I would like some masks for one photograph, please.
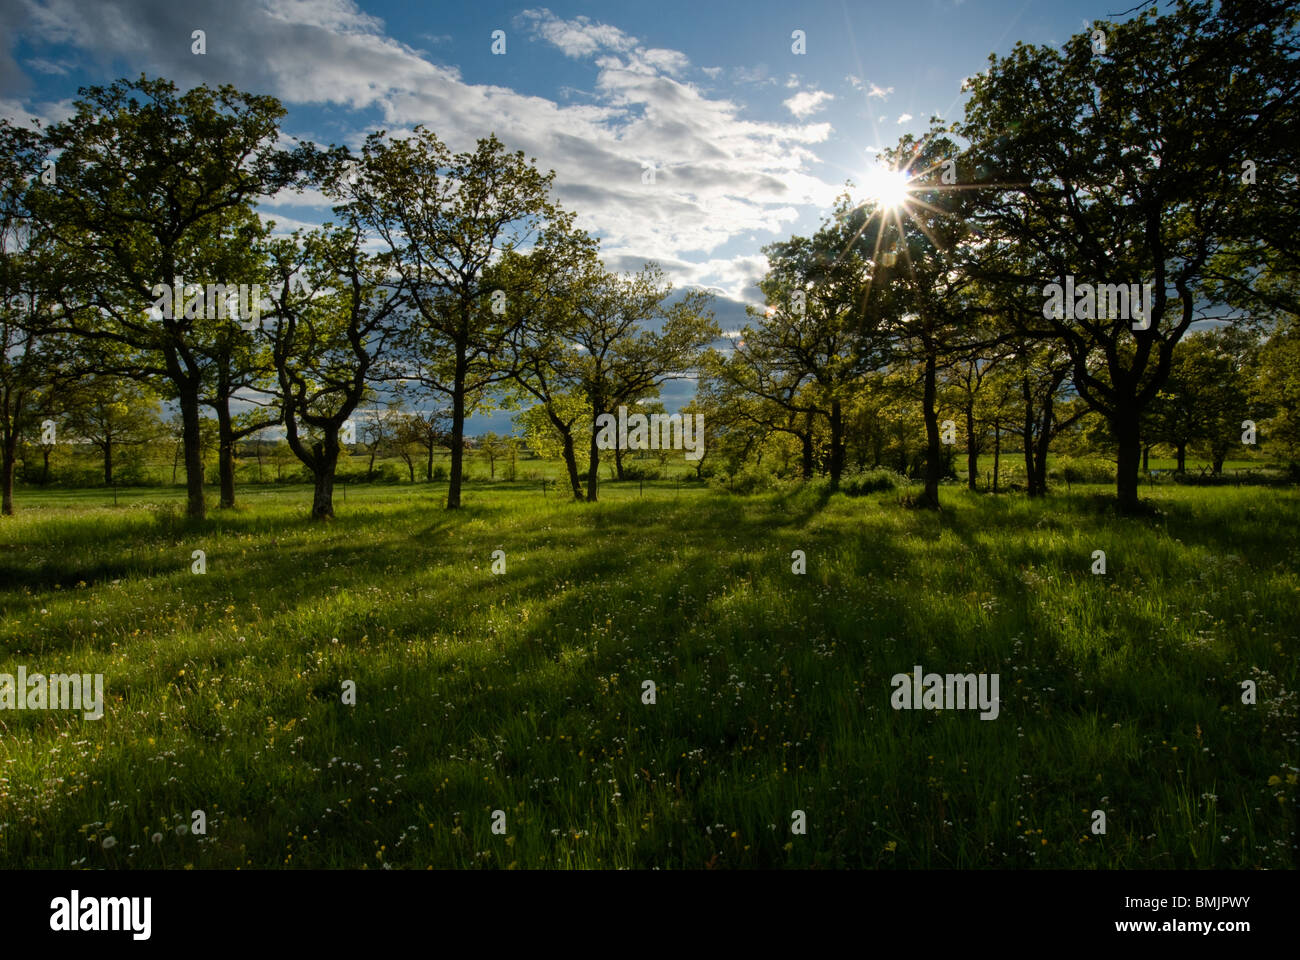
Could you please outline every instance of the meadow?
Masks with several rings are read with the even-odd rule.
[[[102,720],[62,711],[0,711],[0,867],[99,868],[1290,868],[1296,863],[1300,497],[1295,488],[1150,486],[1150,516],[1117,516],[1107,487],[1074,485],[1038,500],[945,487],[942,514],[904,508],[898,491],[849,498],[818,483],[740,497],[712,485],[671,480],[604,484],[599,504],[574,504],[523,481],[468,484],[464,510],[444,512],[445,484],[358,486],[336,496],[336,521],[308,524],[306,486],[240,488],[241,507],[186,521],[179,488],[86,491],[23,489],[18,516],[0,521],[0,671],[103,673],[106,701]],[[996,721],[967,710],[893,710],[890,676],[927,671],[999,673],[1002,703]],[[193,550],[206,552],[206,574],[191,573]],[[1106,574],[1091,573],[1094,550],[1106,551]],[[1254,681],[1258,702],[1242,703],[1242,681]],[[206,835],[189,830],[194,810],[204,811]],[[791,572],[794,550],[806,552],[806,574]],[[1094,810],[1106,812],[1106,833],[1093,833]],[[355,706],[342,701],[345,681],[355,683]]]

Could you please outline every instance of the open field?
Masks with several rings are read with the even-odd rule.
[[[193,524],[182,517],[182,489],[122,489],[117,509],[104,505],[111,491],[22,490],[19,515],[0,521],[0,671],[103,673],[106,702],[102,720],[57,710],[0,712],[0,864],[6,867],[905,867],[1287,868],[1295,863],[1298,749],[1297,636],[1300,632],[1300,496],[1295,489],[1150,487],[1151,518],[1116,517],[1106,487],[1074,487],[1039,501],[945,489],[942,515],[899,507],[897,494],[827,497],[820,483],[796,492],[739,497],[691,483],[603,484],[600,504],[574,505],[523,482],[468,485],[462,512],[441,510],[446,485],[359,486],[336,496],[337,521],[307,524],[307,487],[241,488],[242,507]],[[1000,713],[891,709],[891,678],[920,664],[926,671],[999,673]],[[206,812],[207,836],[178,835],[195,809]],[[1258,684],[1258,704],[1242,704],[1241,681]],[[807,574],[791,573],[791,551],[806,551]],[[1092,810],[1106,811],[1107,833],[1092,834]],[[191,554],[206,551],[206,575],[191,574]],[[793,811],[806,812],[807,834],[791,834]],[[1089,572],[1096,549],[1106,551],[1107,573]],[[506,835],[492,834],[492,811],[505,811]],[[493,550],[505,551],[505,574],[491,573]],[[643,680],[656,682],[656,703],[642,703]],[[347,680],[356,683],[355,707],[340,699]]]

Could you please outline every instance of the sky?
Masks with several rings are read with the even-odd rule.
[[[724,330],[735,331],[745,322],[744,304],[759,305],[764,245],[814,231],[851,180],[860,186],[878,151],[929,128],[930,118],[961,119],[963,81],[1019,42],[1058,45],[1096,20],[1114,18],[1131,3],[1078,3],[1067,0],[911,0],[907,2],[775,2],[531,3],[317,0],[0,0],[0,114],[18,123],[67,117],[79,87],[146,75],[167,77],[180,87],[226,84],[279,98],[288,112],[281,127],[285,136],[357,148],[374,129],[400,134],[422,123],[457,152],[490,133],[556,173],[555,195],[600,242],[605,266],[625,272],[656,261],[676,287],[700,287],[715,293],[715,314]],[[319,196],[285,193],[262,202],[260,211],[284,230],[317,225],[330,215]],[[670,411],[690,397],[694,385],[682,381],[663,390]],[[477,419],[479,429],[509,429],[508,415]],[[204,31],[205,53],[194,53],[194,30]]]

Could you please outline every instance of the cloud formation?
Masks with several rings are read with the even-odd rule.
[[[797,118],[802,119],[822,109],[824,104],[834,99],[833,95],[823,91],[816,90],[812,91],[801,91],[783,102],[785,107]]]
[[[345,108],[330,115],[329,133],[310,138],[359,144],[376,120],[393,133],[425,123],[454,150],[467,150],[490,131],[555,173],[559,201],[580,213],[580,225],[600,235],[606,259],[627,264],[658,260],[675,282],[718,286],[738,299],[754,275],[755,258],[721,259],[709,255],[738,237],[784,232],[806,206],[829,207],[838,189],[810,172],[819,159],[812,148],[829,138],[830,124],[749,120],[741,103],[706,91],[690,80],[693,65],[682,52],[649,46],[619,28],[583,15],[564,20],[543,7],[524,10],[509,25],[506,57],[541,56],[546,48],[591,67],[591,85],[582,103],[562,103],[489,82],[468,83],[457,67],[435,59],[456,53],[456,45],[439,43],[427,54],[387,34],[384,23],[349,0],[229,0],[219,5],[173,0],[0,0],[15,9],[29,44],[73,47],[82,65],[98,65],[106,78],[143,72],[170,78],[183,88],[205,82],[272,94],[291,108],[285,128],[305,137],[294,106]],[[804,91],[785,102],[798,122],[832,99],[823,91]],[[267,207],[291,207],[295,223],[307,198],[278,197]],[[191,30],[206,30],[207,55],[191,54]],[[654,183],[643,183],[645,164],[654,165]],[[775,82],[758,69],[750,82]],[[700,74],[716,80],[719,68],[703,68]],[[48,57],[28,68],[35,71],[56,60]],[[21,103],[8,93],[5,110]]]

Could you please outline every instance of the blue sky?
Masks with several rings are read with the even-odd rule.
[[[579,4],[392,2],[341,0],[0,0],[0,116],[54,120],[66,115],[79,86],[146,74],[165,76],[181,86],[225,83],[279,97],[289,111],[282,128],[287,136],[356,146],[375,128],[401,132],[423,122],[456,150],[491,132],[557,173],[556,195],[600,241],[607,266],[627,271],[655,259],[677,286],[700,286],[716,292],[718,320],[730,330],[744,322],[743,303],[758,304],[763,245],[814,229],[850,178],[860,182],[874,151],[927,128],[931,115],[960,119],[962,81],[1019,41],[1057,45],[1092,21],[1129,6],[1035,0],[876,2],[679,2]],[[283,229],[318,223],[329,214],[312,196],[281,195],[262,205]],[[692,390],[680,383],[664,392],[671,409]],[[193,54],[191,32],[205,30],[207,53]],[[505,54],[490,51],[495,30],[505,30]],[[804,31],[806,53],[792,51],[794,30]],[[654,184],[642,183],[646,163],[655,168]],[[500,430],[506,418],[478,422]]]

